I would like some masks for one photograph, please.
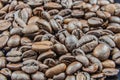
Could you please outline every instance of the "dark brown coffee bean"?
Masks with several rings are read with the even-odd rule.
[[[6,56],[6,60],[10,62],[18,62],[22,59],[21,55],[22,57],[22,53],[19,51],[11,51],[9,52],[8,52]]]
[[[101,60],[105,60],[109,58],[110,54],[110,49],[108,45],[104,44],[99,44],[94,50],[93,55],[99,59]]]
[[[76,44],[78,41],[78,39],[73,35],[69,36],[67,36],[65,40],[65,45],[69,51],[71,51],[75,48]]]
[[[19,45],[20,43],[20,36],[18,35],[13,35],[13,37],[12,35],[8,41],[7,45],[10,47],[15,47]]]
[[[0,68],[5,68],[6,66],[6,64],[7,62],[5,57],[0,57]]]
[[[66,69],[66,65],[64,63],[60,63],[62,64],[59,64],[49,69],[45,72],[45,75],[48,77],[53,77],[53,76],[61,73],[65,71]]]
[[[23,61],[31,59],[36,59],[37,57],[37,53],[36,52],[32,50],[27,50],[29,51],[25,51],[22,55],[22,57]]]
[[[14,71],[12,74],[11,79],[14,80],[30,80],[30,76],[27,74],[21,71]]]
[[[32,49],[36,51],[40,51],[41,52],[46,51],[52,48],[53,47],[53,43],[49,41],[43,41],[39,42],[36,42],[32,44]]]
[[[66,76],[65,77],[65,73],[61,73],[59,74],[54,76],[53,79],[54,80],[64,80]]]
[[[107,76],[113,76],[118,74],[119,70],[118,69],[110,68],[106,68],[101,71]]]
[[[44,7],[46,9],[61,9],[62,7],[60,4],[52,2],[49,2],[45,4]]]
[[[89,19],[88,20],[88,24],[91,26],[97,26],[102,25],[103,21],[101,18],[93,17]]]
[[[29,73],[33,73],[37,72],[38,68],[39,70],[39,65],[38,61],[31,59],[29,60],[27,60],[23,62],[22,70],[25,72],[31,74]]]
[[[115,68],[116,66],[114,61],[110,60],[106,60],[102,62],[103,67],[106,68]]]
[[[0,36],[0,48],[3,48],[6,44],[9,38],[8,36]]]
[[[11,70],[7,68],[2,68],[4,69],[1,69],[0,73],[6,76],[7,77],[11,77],[12,71]]]
[[[51,16],[54,15],[58,14],[59,12],[59,10],[55,9],[51,9],[53,10],[49,10],[48,12]]]
[[[82,64],[79,62],[74,62],[69,65],[68,66],[66,70],[66,73],[69,74],[73,74],[74,73],[82,67]]]
[[[9,63],[6,65],[8,69],[9,68],[11,70],[15,70],[13,71],[20,70],[23,65],[21,64],[23,63]]]
[[[72,32],[72,36],[73,34],[76,38],[77,36],[77,39],[80,39],[84,34],[81,29],[74,29]]]
[[[40,72],[35,72],[37,73],[32,74],[32,80],[46,80],[44,73]]]

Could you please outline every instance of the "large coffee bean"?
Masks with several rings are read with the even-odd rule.
[[[110,49],[108,45],[104,44],[99,44],[94,50],[93,55],[99,59],[101,60],[105,60],[109,58],[110,54]]]
[[[53,77],[53,76],[63,72],[66,70],[66,65],[64,63],[60,63],[62,64],[59,64],[49,69],[45,72],[45,75],[48,77]]]

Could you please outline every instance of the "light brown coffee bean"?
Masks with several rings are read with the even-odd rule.
[[[60,4],[52,2],[49,2],[45,4],[44,7],[44,8],[49,9],[61,9],[62,7]]]
[[[53,79],[54,80],[64,80],[66,76],[65,73],[61,73],[59,74],[54,76]]]
[[[49,69],[45,72],[45,75],[48,77],[53,77],[53,76],[61,73],[65,71],[66,69],[66,65],[64,63],[60,63],[62,64],[59,64]]]
[[[19,45],[20,43],[20,36],[18,35],[15,35],[11,36],[7,43],[8,46],[11,47],[15,47]]]
[[[37,73],[32,74],[32,80],[46,80],[44,73],[40,72],[35,72]]]
[[[36,51],[40,51],[41,52],[46,51],[52,48],[53,47],[53,43],[49,41],[43,41],[39,42],[36,42],[32,44],[32,49]]]
[[[70,75],[72,76],[67,76],[65,80],[76,80],[74,75]]]
[[[0,48],[3,48],[6,44],[9,38],[8,36],[0,36]]]
[[[7,80],[7,76],[6,78],[4,75],[0,74],[0,80]]]
[[[11,70],[16,71],[17,70],[21,70],[21,67],[24,65],[21,63],[9,63],[5,66]]]
[[[0,73],[6,76],[7,77],[11,77],[12,71],[8,68],[5,68],[1,69]]]
[[[6,64],[7,62],[5,57],[0,57],[0,68],[5,68],[6,66]]]
[[[101,60],[105,60],[109,58],[110,54],[110,49],[108,45],[104,44],[99,44],[94,50],[93,55],[99,59]]]
[[[114,61],[110,60],[106,60],[102,62],[103,67],[106,68],[115,68],[116,66]]]

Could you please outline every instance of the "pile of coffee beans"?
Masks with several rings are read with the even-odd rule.
[[[0,80],[106,80],[106,78],[110,76],[114,76],[118,74],[119,70],[116,65],[120,65],[120,4],[113,1],[115,0],[0,0]]]

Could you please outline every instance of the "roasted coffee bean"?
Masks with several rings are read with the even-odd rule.
[[[109,58],[110,54],[110,49],[108,45],[104,44],[99,44],[94,50],[93,55],[99,59],[101,60],[105,60]]]
[[[13,71],[20,70],[23,65],[22,63],[9,63],[6,65],[8,69],[9,68],[11,70],[15,70]]]
[[[59,74],[54,76],[53,79],[54,80],[64,80],[66,76],[65,73],[61,73]]]
[[[0,74],[0,80],[7,80],[7,76],[6,78],[4,75]]]
[[[68,75],[65,80],[76,80],[74,75],[69,75],[71,76]]]
[[[8,36],[0,36],[0,48],[3,48],[6,44],[9,38]]]
[[[15,47],[19,45],[20,43],[20,36],[18,35],[15,35],[11,36],[7,43],[8,46],[11,47]]]
[[[120,48],[120,41],[119,43],[120,39],[120,34],[115,34],[114,39],[115,42],[118,48]]]
[[[50,50],[46,52],[40,54],[37,59],[38,61],[42,61],[47,58],[53,58],[57,55],[52,51]]]
[[[5,68],[6,66],[7,61],[6,61],[5,57],[0,57],[0,68]]]
[[[2,68],[4,69],[1,69],[0,73],[6,76],[7,77],[11,77],[12,73],[12,71],[11,70],[7,68]]]
[[[73,74],[74,73],[82,67],[82,64],[79,62],[74,62],[69,65],[68,66],[66,70],[66,73],[69,74]]]
[[[106,68],[115,68],[115,66],[116,66],[114,61],[110,60],[106,60],[102,62],[103,67]]]
[[[6,60],[10,62],[17,62],[21,61],[22,57],[21,58],[22,54],[20,51],[11,51],[7,53],[6,56]]]
[[[90,52],[97,46],[98,42],[97,36],[96,38],[94,35],[84,35],[86,36],[82,36],[81,38],[76,45],[76,46],[80,48],[85,52]]]
[[[12,74],[11,79],[14,80],[30,80],[30,76],[27,74],[21,71],[14,71]]]
[[[59,64],[49,69],[45,72],[45,75],[48,77],[53,77],[53,76],[61,73],[65,71],[66,69],[66,65],[64,63],[60,63],[62,64]]]
[[[88,20],[88,24],[91,26],[99,26],[103,24],[103,20],[101,18],[93,17],[89,19]]]
[[[39,70],[39,64],[36,60],[30,59],[31,60],[27,60],[23,62],[22,70],[25,72],[31,74],[29,73],[33,73],[37,72],[38,68]]]
[[[113,76],[118,74],[119,70],[118,69],[110,68],[106,68],[101,71],[107,76]]]
[[[65,40],[65,44],[69,51],[71,51],[75,48],[76,44],[78,41],[78,39],[73,35],[69,36],[67,36]]]
[[[77,60],[85,66],[88,66],[90,63],[87,57],[82,55],[78,55],[75,57],[76,59]]]
[[[31,59],[36,59],[37,57],[37,53],[36,52],[32,50],[27,50],[29,51],[25,51],[22,55],[22,57],[23,61]]]
[[[36,51],[40,51],[41,52],[46,51],[52,48],[53,47],[53,43],[49,41],[44,41],[40,42],[36,42],[32,44],[32,49]]]
[[[65,45],[58,43],[54,45],[53,48],[53,50],[57,53],[55,54],[61,55],[67,53],[68,51],[65,46]]]
[[[32,80],[46,80],[44,73],[40,72],[35,72],[37,73],[32,74]]]
[[[105,80],[109,80],[109,76],[116,76],[119,71],[118,69],[120,64],[120,41],[119,37],[120,31],[120,4],[113,0],[0,0],[0,80]]]

